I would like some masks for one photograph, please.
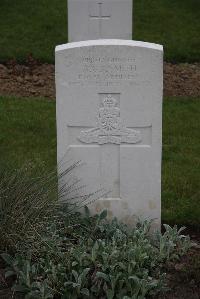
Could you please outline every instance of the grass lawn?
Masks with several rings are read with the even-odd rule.
[[[27,0],[1,0],[0,3],[0,50],[0,60],[1,62],[11,58],[15,58],[19,61],[24,61],[28,54],[32,53],[35,58],[45,62],[54,62],[54,51],[55,45],[61,44],[67,42],[67,0]],[[165,59],[174,62],[189,62],[200,61],[200,41],[199,37],[200,31],[200,0],[134,0],[134,39],[164,44],[165,54]]]
[[[37,169],[37,166],[47,169],[53,169],[56,164],[56,130],[55,107],[55,102],[49,100],[31,99],[30,98],[26,99],[10,98],[0,97],[0,163],[0,167],[5,167],[8,165],[9,168],[18,168],[26,164],[32,168]]]
[[[200,99],[189,99],[177,98],[175,99],[169,99],[164,102],[163,135],[163,163],[162,186],[162,218],[164,222],[173,223],[199,225],[200,205],[200,194],[199,190],[200,182],[200,142],[199,138],[200,126],[199,118],[200,112]],[[55,102],[45,99],[22,99],[16,98],[0,97],[0,167],[19,167],[27,163],[30,168],[37,172],[42,168],[48,170],[53,169],[56,164],[56,138],[55,115]]]
[[[167,222],[174,222],[186,224],[200,224],[200,140],[200,123],[199,119],[200,111],[200,99],[181,99],[175,98],[164,102],[163,125],[163,156],[162,179],[162,212],[163,220]]]

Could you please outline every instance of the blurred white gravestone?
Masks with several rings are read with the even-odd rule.
[[[68,41],[71,42],[96,39],[103,39],[107,38],[112,39],[132,39],[132,0],[68,0]]]
[[[155,226],[160,227],[161,193],[161,174],[162,108],[163,46],[143,42],[116,40],[97,40],[67,44],[56,47],[56,91],[57,113],[57,149],[58,161],[65,161],[66,151],[70,152],[74,161],[82,161],[87,163],[77,170],[79,176],[88,187],[88,192],[92,192],[102,188],[110,192],[106,197],[98,200],[90,206],[95,213],[107,208],[109,217],[115,216],[129,224],[134,223],[136,216],[147,217],[155,220]]]

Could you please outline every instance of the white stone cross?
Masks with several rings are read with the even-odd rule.
[[[99,36],[101,39],[102,35],[102,24],[103,20],[109,20],[111,17],[111,15],[103,15],[102,11],[102,7],[103,3],[101,2],[97,3],[98,5],[98,15],[89,15],[90,19],[93,20],[97,20],[99,25],[98,24],[99,28]]]

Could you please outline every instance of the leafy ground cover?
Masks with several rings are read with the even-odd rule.
[[[199,120],[200,108],[200,103],[199,99],[178,98],[169,98],[164,101],[163,122],[163,158],[162,181],[162,218],[163,222],[199,226],[200,200],[199,188],[200,176],[200,143],[199,138],[200,124]],[[1,145],[0,150],[0,167],[18,168],[25,163],[32,171],[37,173],[41,167],[45,170],[52,171],[56,164],[56,143],[55,102],[46,99],[16,98],[0,97],[0,141]]]
[[[166,290],[165,273],[163,267],[167,262],[176,260],[181,256],[186,254],[191,245],[189,238],[181,235],[181,231],[166,225],[166,232],[162,235],[158,232],[151,237],[148,233],[149,227],[147,223],[138,224],[136,229],[129,230],[127,227],[119,223],[115,219],[111,222],[103,221],[106,216],[106,210],[94,217],[88,217],[83,218],[79,215],[75,214],[71,216],[62,212],[62,216],[59,214],[53,221],[49,220],[46,224],[47,227],[41,238],[40,244],[41,248],[33,257],[32,242],[28,245],[32,247],[26,251],[26,255],[21,252],[13,256],[3,252],[1,256],[7,264],[5,272],[6,278],[14,276],[16,280],[12,289],[17,292],[26,293],[26,298],[39,299],[58,298],[81,299],[85,298],[96,299],[102,298],[107,299],[143,299]],[[73,233],[74,226],[76,229]]]
[[[183,228],[179,229],[175,226],[164,225],[165,232],[149,232],[150,225],[148,221],[139,221],[135,228],[129,228],[115,219],[111,221],[106,220],[107,212],[103,210],[100,215],[90,216],[89,208],[85,207],[85,214],[80,214],[77,209],[95,199],[96,194],[85,195],[77,197],[77,190],[80,190],[80,181],[72,179],[74,170],[80,164],[71,164],[62,175],[67,175],[68,184],[60,187],[59,192],[64,192],[68,200],[63,204],[56,201],[55,191],[57,184],[55,180],[56,172],[48,173],[41,173],[36,177],[31,177],[29,167],[10,171],[0,168],[0,297],[7,299],[59,299],[63,298],[76,299],[130,299],[161,298],[169,299],[174,298],[198,298],[200,291],[198,284],[199,280],[199,254],[195,251],[196,245],[190,242],[189,237],[182,235]],[[165,292],[169,286],[173,288],[170,292]],[[177,278],[182,281],[177,282]],[[177,293],[178,297],[174,297]]]
[[[162,234],[159,232],[149,233],[150,223],[146,221],[138,223],[135,228],[129,228],[115,219],[111,221],[106,220],[107,212],[103,210],[100,215],[90,216],[89,208],[85,207],[85,216],[73,210],[77,207],[83,206],[89,197],[81,203],[81,197],[75,202],[69,199],[73,195],[73,199],[76,192],[75,184],[70,182],[64,190],[68,200],[67,204],[59,204],[51,198],[52,177],[40,175],[40,179],[34,179],[27,176],[27,169],[15,171],[10,175],[1,170],[0,176],[0,257],[4,262],[3,273],[0,277],[0,296],[2,285],[12,287],[12,299],[16,293],[24,295],[26,299],[59,299],[63,298],[76,299],[88,298],[93,299],[144,299],[148,296],[155,295],[166,290],[166,279],[165,268],[169,262],[177,261],[182,256],[186,254],[191,246],[190,238],[181,234],[183,229],[172,228],[168,225],[164,225],[166,232]],[[72,177],[74,167],[70,166],[65,174],[68,180]],[[74,192],[71,192],[71,187],[74,188]],[[76,187],[80,184],[77,180]]]
[[[25,61],[27,56],[32,53],[35,58],[45,62],[54,62],[54,49],[56,45],[67,42],[67,0],[62,0],[58,1],[54,0],[43,0],[39,1],[35,0],[14,0],[2,0],[0,4],[1,17],[0,20],[0,26],[1,30],[0,35],[0,61],[2,62],[15,57],[19,61]],[[197,0],[176,0],[172,1],[168,0],[164,1],[160,0],[134,0],[134,26],[134,39],[164,44],[165,52],[165,60],[173,62],[195,62],[200,61],[200,42],[199,38],[200,26],[199,20],[200,16],[200,2]]]

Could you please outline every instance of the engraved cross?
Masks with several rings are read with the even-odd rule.
[[[141,125],[137,127],[127,127],[120,115],[120,94],[114,93],[99,93],[99,101],[97,118],[97,122],[95,126],[75,126],[77,127],[68,126],[71,141],[69,142],[76,148],[93,148],[97,154],[99,162],[99,169],[101,184],[102,187],[107,186],[106,190],[112,190],[111,198],[120,198],[120,153],[122,148],[129,148],[133,146],[140,147],[151,146],[151,126]],[[79,143],[77,146],[77,140]]]
[[[98,15],[92,15],[88,16],[90,17],[90,19],[94,20],[98,20],[99,34],[100,39],[102,36],[102,21],[105,20],[109,20],[111,17],[111,15],[103,15],[102,8],[103,3],[101,2],[99,2],[98,5]]]

